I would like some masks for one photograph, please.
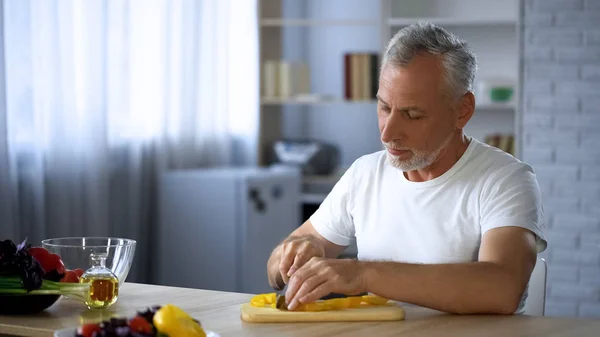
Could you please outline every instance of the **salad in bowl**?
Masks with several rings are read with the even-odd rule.
[[[25,241],[17,244],[10,240],[1,240],[0,245],[0,304],[0,314],[30,314],[42,311],[53,305],[60,297],[64,296],[84,301],[89,291],[89,285],[79,283],[79,277],[83,274],[83,270],[68,270],[59,255],[51,253],[41,247],[33,247]]]
[[[114,318],[98,323],[86,323],[76,328],[64,329],[55,332],[54,337],[168,337],[219,337],[219,335],[211,331],[205,330],[201,323],[192,317],[182,309],[172,304],[167,304],[163,306],[154,306],[143,311],[139,311],[134,317],[128,318]]]

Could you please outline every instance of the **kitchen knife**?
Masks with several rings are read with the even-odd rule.
[[[276,300],[276,308],[278,309],[287,310],[287,304],[285,300],[285,294],[287,290],[287,282],[282,289],[277,293]]]
[[[283,310],[287,310],[287,304],[285,298],[285,287],[282,293],[283,294],[278,294],[276,298],[276,308],[279,309]],[[336,293],[331,293],[319,299],[321,300],[325,300],[337,298],[345,298],[353,296],[361,296],[368,295],[368,293],[364,292],[366,293],[362,293],[355,295],[348,295]]]
[[[285,298],[285,296],[287,289],[288,284],[286,283],[279,293],[277,293],[276,300],[276,308],[284,310],[287,310],[287,304]]]

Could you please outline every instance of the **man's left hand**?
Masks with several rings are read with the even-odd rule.
[[[350,295],[359,294],[366,291],[366,283],[363,264],[357,260],[339,259],[327,259],[314,257],[299,269],[292,275],[285,295],[289,310],[294,310],[298,305],[313,302],[331,293],[340,293]]]

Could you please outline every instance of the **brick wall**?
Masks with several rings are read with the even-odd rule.
[[[600,0],[524,0],[522,40],[524,45],[522,57],[523,72],[523,102],[521,135],[523,160],[533,165],[538,174],[548,225],[549,250],[543,255],[549,263],[546,315],[555,316],[585,316],[600,317]]]

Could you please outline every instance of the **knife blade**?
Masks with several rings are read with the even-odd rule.
[[[287,304],[285,299],[285,295],[278,294],[276,298],[276,308],[282,310],[286,310],[287,312]]]
[[[361,293],[354,295],[349,295],[338,293],[331,293],[327,295],[319,299],[321,300],[325,300],[339,298],[344,298],[357,296],[361,296],[368,295],[367,291],[363,293]]]
[[[284,286],[277,294],[276,299],[276,308],[280,309],[287,310],[287,305],[285,296],[287,289],[288,284],[286,282]]]

